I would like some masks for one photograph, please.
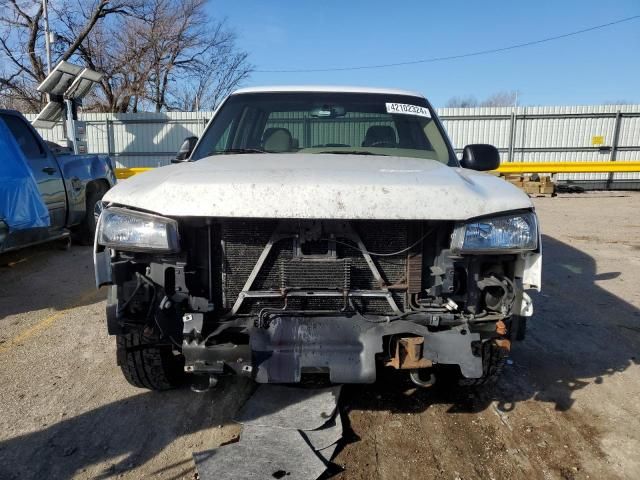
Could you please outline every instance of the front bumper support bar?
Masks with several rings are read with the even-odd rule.
[[[373,383],[376,379],[376,356],[383,352],[383,337],[394,335],[404,336],[413,335],[424,337],[423,357],[436,364],[457,364],[466,378],[480,378],[483,373],[482,358],[476,354],[482,349],[473,348],[474,343],[480,343],[480,335],[460,327],[433,333],[427,327],[405,320],[397,320],[389,322],[373,322],[357,317],[322,316],[318,317],[286,316],[282,315],[271,319],[267,328],[249,327],[249,347],[235,349],[228,346],[206,347],[195,342],[184,342],[183,351],[188,365],[195,367],[191,371],[203,370],[213,374],[224,372],[223,363],[237,374],[240,368],[244,374],[250,373],[258,383],[295,383],[300,382],[303,371],[328,371],[331,382],[339,383]],[[240,359],[233,358],[236,351]]]

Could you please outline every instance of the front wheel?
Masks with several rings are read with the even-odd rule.
[[[93,245],[96,227],[96,222],[95,211],[96,205],[102,198],[108,189],[106,185],[100,182],[96,182],[88,185],[86,195],[86,209],[84,218],[76,233],[76,240],[81,245]]]
[[[181,386],[184,382],[184,358],[180,355],[175,355],[170,346],[156,344],[143,334],[139,332],[130,333],[117,335],[117,361],[127,381],[134,386],[151,390],[167,390]]]

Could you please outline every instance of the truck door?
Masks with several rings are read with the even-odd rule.
[[[34,174],[41,195],[49,211],[52,229],[58,229],[64,227],[66,223],[66,194],[61,172],[55,159],[29,124],[19,116],[10,114],[3,114],[2,118],[14,136]]]

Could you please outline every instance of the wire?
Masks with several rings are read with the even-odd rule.
[[[154,311],[155,306],[156,294],[156,288],[154,283],[144,275],[136,272],[137,277],[151,287],[153,291],[153,295],[152,298],[147,315],[147,322],[152,316],[156,326],[159,330],[161,338],[165,337],[165,334],[162,328],[159,323],[156,315]],[[166,336],[179,350],[183,347],[170,335],[166,335]]]
[[[298,69],[277,69],[253,70],[257,73],[308,73],[321,72],[348,71],[385,68],[410,65],[452,60],[483,55],[502,52],[525,47],[536,45],[561,39],[582,34],[638,19],[640,15],[635,15],[610,22],[554,36],[527,42],[515,44],[504,47],[484,50],[454,55],[439,57],[434,57],[423,59],[393,63],[373,65],[365,65],[350,67],[336,67],[320,68]]]
[[[419,239],[411,245],[401,250],[395,252],[389,253],[382,253],[370,252],[365,248],[361,248],[348,243],[335,240],[332,240],[337,244],[343,245],[362,252],[371,256],[377,256],[382,257],[393,256],[401,254],[407,252],[420,243],[428,236],[432,233],[434,229],[431,229],[426,233]],[[332,239],[321,239],[327,241]]]
[[[122,314],[133,299],[143,284],[137,276],[137,284],[134,290],[130,296],[123,304],[118,310],[117,315],[119,316]]]

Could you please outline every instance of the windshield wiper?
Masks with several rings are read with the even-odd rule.
[[[218,150],[212,151],[209,155],[222,154],[234,154],[257,153],[268,153],[263,150],[255,148],[230,148],[232,149]]]
[[[341,151],[337,151],[333,150],[335,151],[323,151],[318,153],[325,154],[342,154],[363,155],[385,156],[389,156],[387,154],[375,153],[368,151],[357,150],[353,151],[346,151],[348,150]]]

